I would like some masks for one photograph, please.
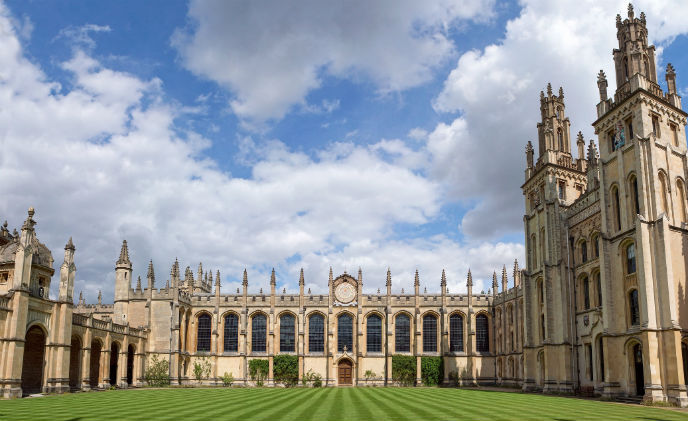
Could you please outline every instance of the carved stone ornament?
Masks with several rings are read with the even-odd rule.
[[[350,303],[355,299],[356,293],[354,286],[349,283],[345,282],[337,286],[335,290],[335,297],[339,302],[344,303]]]

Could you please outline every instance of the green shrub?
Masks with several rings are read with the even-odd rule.
[[[437,386],[442,382],[444,373],[443,368],[443,357],[421,357],[421,377],[422,381],[425,386]]]
[[[311,383],[313,387],[318,387],[318,388],[322,386],[322,377],[319,373],[315,373],[311,370],[310,369],[307,373],[303,374],[301,381],[303,386],[308,386],[309,383]]]
[[[221,379],[224,386],[227,387],[231,386],[234,381],[234,379],[232,373],[229,373],[225,372]]]
[[[194,361],[193,370],[194,378],[200,383],[202,379],[209,377],[211,372],[211,364],[207,357],[199,357]]]
[[[268,374],[269,370],[269,361],[265,359],[253,359],[249,361],[249,374],[251,379],[255,381],[257,386],[263,386],[264,381]]]
[[[366,370],[366,373],[365,371],[364,376],[367,382],[371,382],[369,381],[372,380],[376,377],[376,373],[371,370]]]
[[[156,354],[154,354],[149,361],[148,367],[145,371],[144,376],[145,380],[150,386],[159,387],[165,386],[170,384],[169,369],[169,364],[167,360],[163,359],[160,360]]]
[[[273,375],[275,382],[283,383],[287,387],[295,386],[298,382],[298,356],[294,355],[276,355],[273,359]]]
[[[416,374],[416,357],[403,355],[394,355],[392,358],[392,379],[404,386],[410,386],[415,384]]]

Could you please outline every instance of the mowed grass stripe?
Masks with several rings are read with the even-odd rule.
[[[6,401],[0,401],[0,420],[98,420],[186,420],[228,419],[254,421],[263,420],[331,420],[336,421],[359,420],[504,420],[517,419],[540,420],[582,420],[587,419],[624,420],[659,420],[668,421],[688,419],[688,413],[661,409],[532,394],[485,391],[470,389],[408,388],[332,388],[322,389],[244,388],[176,389],[114,391],[85,393]]]

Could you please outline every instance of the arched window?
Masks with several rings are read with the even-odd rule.
[[[423,352],[437,352],[437,318],[433,315],[429,314],[423,317]]]
[[[224,352],[238,352],[238,316],[235,314],[230,314],[225,316],[224,321]]]
[[[464,324],[463,317],[458,314],[454,314],[450,316],[450,352],[463,352],[464,348],[463,342],[464,330]]]
[[[667,184],[666,177],[664,173],[660,171],[659,175],[661,200],[661,212],[666,213],[670,218],[667,196]]]
[[[410,318],[406,314],[402,314],[397,316],[395,322],[395,352],[410,352]]]
[[[605,381],[605,377],[604,354],[604,346],[603,342],[602,337],[599,337],[597,344],[598,351],[599,367],[600,370],[598,374],[598,382],[601,382],[600,383]]]
[[[211,347],[211,316],[205,313],[198,316],[197,341],[197,352],[209,352]]]
[[[632,274],[636,272],[636,265],[635,246],[633,242],[626,247],[626,274]]]
[[[599,246],[600,239],[599,235],[596,235],[592,237],[593,250],[594,256],[595,258],[599,258],[600,250],[600,244]]]
[[[583,279],[583,299],[584,309],[587,310],[590,308],[590,290],[589,279],[586,275]]]
[[[538,285],[538,301],[540,305],[541,309],[544,304],[544,290],[543,281],[541,280],[539,280]]]
[[[252,318],[252,352],[266,352],[266,316],[262,314],[258,314]]]
[[[631,195],[631,205],[635,215],[640,214],[639,204],[638,187],[637,178],[633,174],[629,180]]]
[[[545,261],[545,230],[543,227],[540,231],[540,260],[539,260],[541,265],[544,265]]]
[[[309,318],[309,352],[324,352],[324,317],[320,314],[316,313]]]
[[[533,270],[538,266],[537,259],[537,249],[536,236],[534,233],[531,237],[532,251],[533,249],[532,264]]]
[[[593,275],[595,282],[595,286],[597,293],[597,304],[598,306],[602,306],[603,302],[602,295],[602,288],[600,276],[599,272]]]
[[[487,316],[483,314],[479,314],[476,318],[476,347],[478,352],[489,352],[489,341],[488,324],[488,320]]]
[[[581,262],[583,263],[587,262],[587,245],[586,241],[582,241],[580,245],[581,255]]]
[[[289,314],[285,314],[280,317],[280,352],[295,352],[295,319],[293,315]]]
[[[558,145],[559,151],[564,151],[564,147],[563,134],[561,129],[558,129],[557,133]]]
[[[353,350],[353,319],[349,314],[345,314],[340,316],[338,320],[338,351],[341,352],[347,351],[352,352]]]
[[[620,205],[619,198],[619,193],[618,189],[615,185],[611,190],[612,196],[612,208],[613,213],[612,213],[614,217],[613,226],[617,231],[621,229]]]
[[[543,313],[540,317],[540,333],[541,339],[543,342],[546,338],[545,317]]]
[[[368,317],[367,322],[366,338],[367,340],[367,352],[382,352],[382,319],[377,315],[372,315]]]
[[[679,211],[680,213],[679,218],[681,222],[686,222],[686,200],[685,195],[684,184],[682,180],[678,179],[676,183],[677,200],[679,203]]]
[[[629,294],[629,301],[630,321],[632,326],[636,326],[640,324],[640,317],[638,295],[638,289],[632,289]]]

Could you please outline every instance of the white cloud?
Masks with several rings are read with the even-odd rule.
[[[113,291],[113,267],[122,239],[128,239],[135,275],[145,275],[147,260],[154,259],[158,286],[162,286],[176,255],[184,266],[204,262],[206,269],[222,270],[225,292],[234,288],[244,266],[249,268],[251,288],[267,287],[267,272],[273,264],[279,269],[280,282],[293,286],[299,266],[307,266],[307,277],[316,292],[325,288],[328,265],[339,271],[361,265],[369,276],[366,287],[383,286],[385,267],[391,266],[400,279],[417,264],[429,278],[436,279],[445,264],[458,289],[470,259],[477,278],[523,254],[522,246],[513,244],[462,246],[443,236],[424,240],[400,241],[394,235],[395,224],[420,226],[437,218],[442,201],[440,185],[412,171],[419,155],[394,139],[369,147],[346,142],[332,143],[313,157],[291,150],[281,141],[258,142],[246,138],[241,143],[253,174],[248,178],[236,178],[220,170],[216,162],[201,155],[211,141],[175,126],[175,118],[186,109],[167,101],[158,79],[145,80],[108,68],[79,47],[62,67],[74,78],[68,89],[56,84],[24,56],[4,6],[0,5],[0,165],[0,214],[19,227],[28,206],[35,206],[38,235],[52,250],[59,266],[62,248],[70,235],[76,243],[77,291],[83,289],[91,303],[101,288],[108,301]]]
[[[459,57],[456,68],[448,75],[442,91],[433,104],[439,112],[461,112],[451,124],[440,123],[427,137],[427,147],[432,156],[431,175],[446,183],[452,198],[472,203],[474,207],[463,218],[460,229],[471,238],[498,238],[507,233],[520,232],[522,228],[523,197],[520,192],[525,164],[524,147],[528,140],[536,142],[536,123],[539,119],[539,92],[551,81],[555,90],[563,86],[573,134],[581,130],[588,139],[594,136],[590,123],[596,119],[595,105],[599,100],[596,78],[599,69],[604,69],[610,81],[610,93],[615,85],[611,50],[617,47],[615,17],[618,12],[626,17],[627,1],[565,0],[555,2],[543,0],[523,0],[520,15],[508,22],[504,39],[481,50],[468,51]],[[645,10],[651,39],[661,47],[678,34],[688,32],[688,7],[666,0],[637,2],[635,9],[636,16]]]
[[[372,80],[380,93],[404,90],[430,80],[433,70],[454,53],[454,46],[445,33],[458,22],[469,19],[484,20],[491,16],[494,0],[374,1],[325,2],[317,0],[290,2],[193,0],[189,8],[190,26],[174,34],[173,43],[180,52],[184,65],[194,73],[215,81],[235,94],[231,104],[233,111],[242,118],[259,121],[282,118],[294,105],[306,106],[306,95],[320,86],[322,74],[355,80],[365,78]]]

